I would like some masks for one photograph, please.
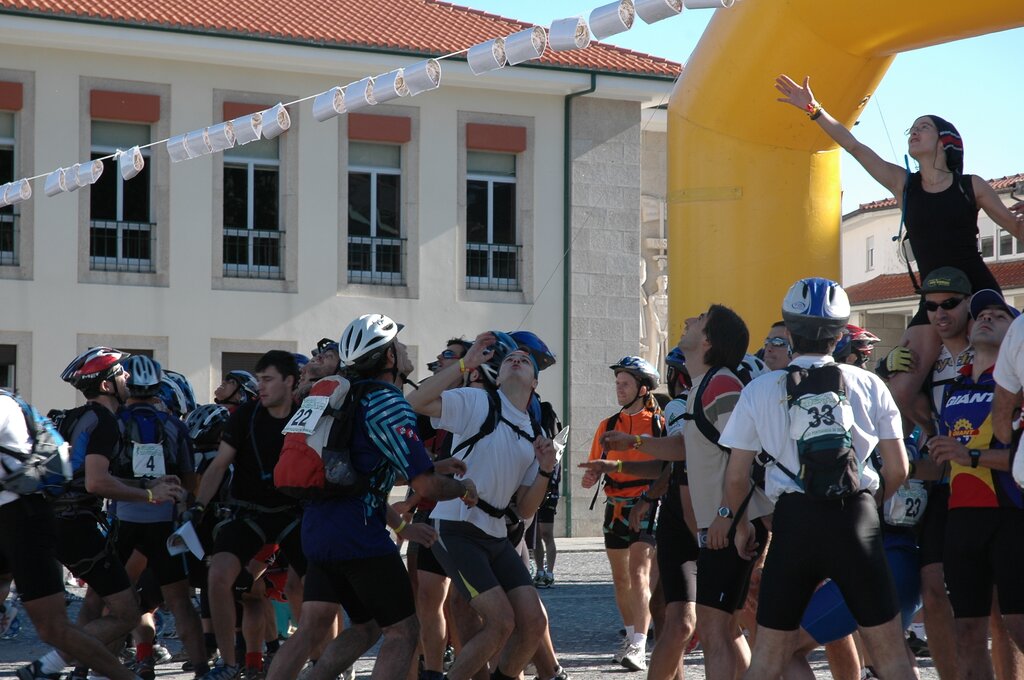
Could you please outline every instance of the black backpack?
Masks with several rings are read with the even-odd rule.
[[[788,368],[786,387],[791,436],[796,440],[800,466],[798,480],[805,494],[811,499],[830,500],[846,498],[859,492],[861,470],[852,446],[853,413],[847,400],[844,376],[839,365],[832,363],[808,369],[792,366]]]
[[[18,406],[24,418],[31,447],[28,453],[0,446],[0,452],[16,459],[20,464],[9,470],[6,465],[0,464],[5,474],[0,480],[0,490],[8,491],[19,495],[25,495],[52,489],[60,489],[71,477],[70,448],[53,423],[20,397],[4,390],[0,390],[0,396],[10,397]]]

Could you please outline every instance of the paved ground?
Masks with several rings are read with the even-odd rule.
[[[607,677],[642,678],[642,674],[629,672],[610,663],[610,656],[618,641],[617,632],[620,624],[611,587],[609,568],[599,541],[590,539],[560,539],[556,586],[540,591],[550,614],[554,642],[561,661],[574,680],[596,680]],[[27,620],[17,640],[0,641],[0,677],[12,677],[16,668],[45,651]],[[686,657],[687,680],[704,680],[703,657],[699,652]],[[157,680],[191,680],[191,674],[182,673],[178,664],[157,666]],[[812,656],[812,666],[818,678],[830,677],[820,650]],[[372,667],[372,657],[366,657],[357,664],[358,678],[368,678]],[[932,680],[938,677],[927,658],[921,664],[921,677],[925,680]],[[173,652],[180,648],[177,640],[170,640],[165,642]]]

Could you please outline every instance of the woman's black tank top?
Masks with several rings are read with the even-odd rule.
[[[954,180],[948,188],[938,193],[927,193],[922,187],[921,176],[918,172],[909,175],[904,207],[904,219],[908,235],[922,278],[938,267],[949,266],[959,268],[968,276],[974,291],[986,288],[1001,289],[984,262],[978,248],[978,207],[974,199],[970,176],[954,176]]]

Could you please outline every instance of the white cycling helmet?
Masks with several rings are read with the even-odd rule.
[[[340,361],[344,367],[358,371],[363,371],[377,364],[403,327],[385,315],[376,313],[363,315],[349,323],[341,335],[338,348]]]
[[[782,307],[782,313],[786,326],[790,333],[812,340],[817,340],[836,337],[845,330],[851,313],[850,303],[847,294],[837,282],[819,277],[813,277],[800,280],[793,284],[785,296]]]

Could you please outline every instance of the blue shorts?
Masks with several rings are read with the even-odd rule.
[[[884,538],[885,552],[897,592],[903,629],[909,628],[914,616],[921,607],[920,592],[920,569],[918,551],[913,539],[896,534],[887,534]],[[819,645],[824,645],[839,640],[855,631],[857,625],[836,584],[830,580],[815,592],[805,611],[801,625]]]

